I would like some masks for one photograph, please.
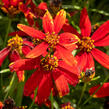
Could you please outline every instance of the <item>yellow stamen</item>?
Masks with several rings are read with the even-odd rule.
[[[8,45],[6,45],[12,48],[10,49],[16,49],[21,55],[22,53],[22,51],[23,39],[17,35],[16,36],[8,40]]]
[[[94,43],[93,45],[94,41],[95,40],[93,40],[89,37],[83,37],[80,41],[79,39],[78,45],[81,51],[82,50],[87,52],[91,52],[91,51],[94,47]]]
[[[47,57],[43,57],[41,60],[41,67],[46,71],[50,71],[55,70],[56,67],[58,67],[58,61],[57,57],[56,57],[52,55],[48,55]]]

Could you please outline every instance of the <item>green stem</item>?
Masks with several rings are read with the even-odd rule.
[[[80,104],[83,97],[84,93],[86,89],[87,83],[84,83],[84,84],[80,97],[78,104],[79,107],[79,103]]]
[[[50,95],[51,99],[51,109],[53,109],[53,94],[51,90],[51,97]]]
[[[1,70],[0,73],[2,74],[3,73],[10,72],[10,69],[3,69],[5,70]]]
[[[9,18],[9,23],[8,21],[7,29],[4,41],[3,47],[5,47],[8,37],[9,32],[11,25],[12,20]]]
[[[16,75],[15,71],[13,75],[13,76],[8,87],[8,90],[4,98],[4,100],[7,98],[10,91],[14,82]]]
[[[104,83],[101,83],[97,90],[83,103],[84,106],[92,97],[93,99],[93,96],[102,86],[109,78],[109,75],[107,75],[103,82]]]
[[[36,88],[35,91],[34,97],[32,102],[28,109],[32,109],[33,104],[34,104],[37,93],[37,89],[39,88]]]

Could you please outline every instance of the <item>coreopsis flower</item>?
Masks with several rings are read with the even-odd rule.
[[[12,17],[17,14],[20,13],[19,6],[19,4],[24,0],[2,0],[3,5],[2,5],[1,9],[6,13]]]
[[[66,18],[66,12],[64,10],[60,10],[57,14],[54,20],[54,22],[52,18],[52,17],[48,11],[45,14],[43,18],[43,26],[45,33],[45,34],[42,32],[36,29],[35,29],[32,27],[27,26],[22,24],[18,24],[18,26],[17,26],[20,30],[24,32],[30,36],[34,38],[42,40],[40,41],[42,42],[38,45],[30,52],[26,55],[26,58],[34,58],[46,53],[47,50],[57,51],[58,53],[62,58],[62,59],[71,65],[72,64],[76,64],[76,61],[73,60],[75,60],[73,56],[69,50],[68,50],[69,48],[73,50],[75,48],[75,44],[78,40],[78,38],[73,34],[67,32],[59,34],[58,34],[60,31],[65,22]]]
[[[6,57],[9,56],[10,63],[11,62],[13,62],[17,60],[22,58],[22,56],[24,56],[30,51],[31,51],[32,44],[30,43],[27,42],[29,41],[23,41],[23,39],[17,35],[11,39],[8,40],[8,42],[7,47],[0,51],[0,68],[2,64]],[[16,72],[18,77],[19,81],[24,80],[24,71],[18,71],[20,72]]]
[[[109,82],[105,83],[104,83],[100,89],[93,95],[93,97],[98,98],[106,97],[109,96]],[[100,86],[101,85],[97,85],[91,88],[90,88],[89,92],[91,96]]]
[[[77,67],[75,66],[70,66],[63,61],[58,55],[49,55],[49,54],[44,57],[45,56],[40,56],[36,58],[30,59],[24,59],[18,60],[11,64],[10,66],[10,70],[12,71],[16,71],[29,70],[36,69],[36,70],[26,82],[24,88],[24,95],[27,96],[32,96],[30,97],[34,98],[34,91],[38,86],[36,101],[40,104],[46,101],[48,98],[51,92],[52,91],[56,89],[58,92],[60,97],[61,97],[67,94],[69,91],[68,83],[74,86],[78,83],[78,77],[79,73]]]
[[[62,104],[61,109],[74,109],[71,105],[71,103],[69,101],[68,103]]]
[[[70,24],[64,25],[63,30],[68,32],[72,32],[72,33],[77,35],[80,39],[80,40],[77,45],[79,50],[81,51],[76,55],[76,57],[78,61],[79,67],[80,65],[80,70],[86,69],[89,68],[89,69],[94,67],[94,62],[93,58],[97,61],[103,66],[109,69],[109,56],[98,49],[95,47],[104,46],[108,46],[109,44],[109,35],[107,35],[109,32],[109,21],[107,21],[98,28],[93,34],[92,36],[91,33],[91,22],[90,22],[86,8],[83,8],[82,12],[81,10],[80,21],[80,25],[79,25],[81,30],[81,34],[79,34],[72,26],[68,25]]]

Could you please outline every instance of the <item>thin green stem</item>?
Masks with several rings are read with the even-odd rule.
[[[36,88],[35,91],[34,97],[32,102],[28,109],[32,109],[33,104],[34,104],[37,93],[37,89],[39,88]]]
[[[53,94],[51,90],[51,97],[50,95],[51,99],[51,109],[53,109]]]
[[[80,104],[83,97],[84,93],[86,89],[87,83],[84,83],[84,84],[80,97],[78,104],[79,107],[79,103]]]
[[[13,76],[8,87],[8,90],[4,98],[4,100],[7,98],[10,91],[14,82],[16,75],[15,71],[13,75]]]
[[[11,18],[9,18],[9,23],[8,21],[7,29],[4,41],[3,47],[5,47],[8,37],[9,31],[11,26],[11,22],[12,22]]]
[[[4,73],[10,72],[10,69],[5,69],[0,71],[1,74]]]
[[[96,91],[82,104],[85,105],[92,97],[93,99],[93,96],[102,86],[109,78],[109,75],[107,75],[103,82],[102,82]]]

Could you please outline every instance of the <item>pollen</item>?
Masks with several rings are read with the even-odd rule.
[[[57,57],[56,57],[52,55],[47,55],[47,56],[42,58],[41,61],[41,67],[46,71],[50,71],[55,70],[56,67],[57,69],[58,65],[58,61]]]
[[[94,43],[93,45],[94,41],[95,40],[93,40],[89,37],[83,37],[78,43],[78,47],[79,49],[84,51],[87,52],[91,52],[91,51],[94,47]]]
[[[8,45],[7,46],[11,47],[12,50],[15,49],[20,53],[22,53],[22,51],[23,39],[17,35],[16,36],[8,40]]]
[[[60,109],[75,109],[69,104],[71,103],[66,103],[68,104],[63,104],[62,108]]]
[[[49,47],[55,48],[55,46],[58,42],[59,44],[59,38],[61,37],[56,34],[55,33],[54,31],[53,33],[49,34],[51,33],[47,33],[45,38],[43,39],[51,46]]]

